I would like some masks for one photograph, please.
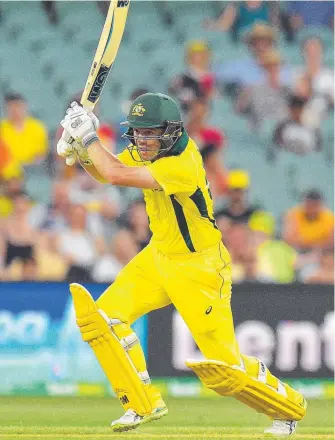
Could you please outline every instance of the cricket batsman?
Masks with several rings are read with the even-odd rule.
[[[231,396],[252,408],[270,417],[273,425],[264,433],[284,436],[294,433],[298,421],[304,417],[307,404],[302,395],[275,377],[259,359],[241,354],[235,337],[231,306],[231,260],[213,216],[213,202],[199,150],[184,128],[179,108],[171,97],[158,93],[148,93],[135,98],[125,124],[129,129],[124,136],[129,142],[128,147],[116,157],[103,147],[97,135],[99,121],[74,101],[61,122],[64,132],[57,146],[58,153],[70,166],[77,159],[89,174],[101,183],[139,188],[143,190],[152,236],[150,243],[120,272],[115,281],[95,303],[87,290],[79,284],[70,284],[78,324],[83,338],[92,348],[125,411],[122,417],[112,422],[112,430],[123,432],[167,415],[168,410],[159,392],[151,383],[142,349],[137,336],[131,328],[133,322],[148,312],[173,304],[185,321],[205,359],[199,362],[187,359],[186,364],[208,388],[223,396]],[[71,136],[75,142],[68,143]]]

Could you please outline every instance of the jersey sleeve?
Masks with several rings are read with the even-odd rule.
[[[170,195],[185,192],[193,193],[197,187],[197,173],[196,164],[185,159],[180,156],[173,156],[160,159],[153,163],[146,166],[149,172],[162,188],[167,195]]]

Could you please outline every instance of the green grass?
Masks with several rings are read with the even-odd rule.
[[[112,433],[109,427],[110,421],[122,415],[122,409],[116,400],[112,398],[75,398],[43,397],[39,398],[25,397],[1,397],[0,402],[0,439],[31,440],[41,439],[52,440],[67,439],[71,440],[96,439],[158,440],[171,439],[189,440],[226,439],[240,440],[265,438],[262,434],[264,427],[269,426],[269,420],[264,416],[253,411],[234,400],[226,398],[218,399],[203,399],[183,398],[167,399],[169,410],[169,415],[160,420],[142,427],[137,430],[122,434]],[[305,418],[299,425],[297,433],[292,439],[306,440],[334,439],[333,401],[329,400],[310,400],[307,414]]]

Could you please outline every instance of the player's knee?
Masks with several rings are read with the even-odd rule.
[[[99,312],[107,322],[115,336],[117,337],[123,347],[127,352],[136,345],[140,343],[139,339],[136,334],[131,328],[128,323],[118,318],[110,318],[100,309]]]

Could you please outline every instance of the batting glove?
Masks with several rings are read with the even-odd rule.
[[[64,130],[60,139],[57,144],[57,154],[65,159],[68,166],[72,166],[76,163],[77,153],[76,148],[77,144],[71,136]]]
[[[65,118],[61,121],[61,125],[68,134],[80,145],[86,150],[89,146],[89,145],[98,140],[98,136],[96,131],[99,125],[99,121],[92,113],[90,114],[82,107],[75,102],[73,102],[70,107],[66,112]]]

